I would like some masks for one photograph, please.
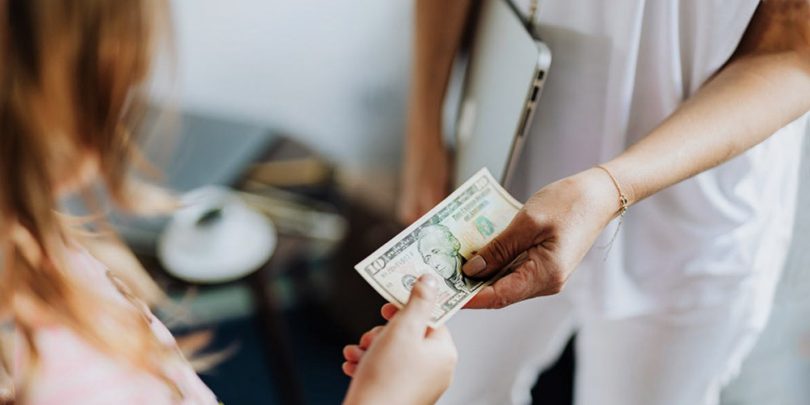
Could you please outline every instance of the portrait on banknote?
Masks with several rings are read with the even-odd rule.
[[[417,247],[424,263],[434,270],[436,274],[444,280],[448,287],[457,292],[471,292],[472,284],[463,274],[461,269],[465,261],[464,257],[459,253],[461,246],[460,242],[446,226],[441,224],[435,224],[421,228],[417,236]]]

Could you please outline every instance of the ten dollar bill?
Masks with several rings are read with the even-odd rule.
[[[522,205],[504,190],[486,169],[482,169],[430,211],[354,267],[368,283],[387,300],[401,309],[407,301],[412,287],[420,275],[429,273],[439,279],[437,299],[431,322],[432,327],[439,327],[494,278],[484,281],[467,279],[461,272],[462,265],[507,226],[520,209]]]

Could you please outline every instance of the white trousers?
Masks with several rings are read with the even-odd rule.
[[[491,404],[531,404],[530,392],[540,371],[556,360],[573,332],[577,331],[576,347],[575,404],[580,405],[713,405],[718,403],[720,389],[738,371],[740,363],[753,345],[762,328],[750,323],[750,307],[755,304],[745,297],[719,306],[615,320],[608,320],[577,308],[566,294],[534,299],[499,310],[463,310],[450,321],[449,326],[459,351],[459,361],[452,385],[438,403],[446,405]],[[539,387],[541,404],[543,387]]]

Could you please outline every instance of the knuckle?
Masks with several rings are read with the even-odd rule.
[[[536,229],[537,228],[544,225],[547,221],[547,217],[546,217],[545,213],[539,210],[526,210],[524,209],[523,213],[522,220]]]
[[[563,291],[561,290],[563,289],[562,285],[551,285],[546,288],[546,295],[553,295],[558,294]]]
[[[546,286],[547,285],[546,291],[550,294],[556,294],[562,291],[564,287],[566,279],[565,275],[559,271],[551,271],[548,275]]]
[[[501,238],[496,238],[491,241],[489,245],[490,249],[489,250],[490,254],[494,260],[499,266],[508,260],[510,254],[510,250],[507,243]]]
[[[360,339],[360,348],[368,347],[372,342],[377,335],[382,331],[383,327],[381,326],[376,326],[363,334]]]
[[[542,234],[549,236],[558,235],[561,230],[561,226],[557,221],[547,220],[542,227]]]
[[[364,334],[361,338],[359,342],[359,346],[362,348],[367,348],[369,347],[371,342],[371,338],[368,334]]]
[[[506,296],[501,294],[497,294],[495,298],[493,304],[493,308],[497,309],[501,309],[506,307],[511,304],[511,300]]]
[[[535,236],[542,236],[546,237],[556,235],[561,231],[561,227],[558,221],[555,217],[540,209],[533,210],[526,210],[522,218],[531,230]]]

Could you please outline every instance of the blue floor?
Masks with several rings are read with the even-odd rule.
[[[202,375],[204,381],[225,405],[280,404],[277,382],[265,361],[264,352],[266,345],[259,333],[256,320],[250,317],[227,321],[216,326],[213,349],[225,348],[234,343],[238,344],[238,351],[226,361],[210,371]],[[341,351],[347,340],[316,308],[303,308],[286,311],[285,315],[293,337],[294,355],[298,374],[303,383],[307,404],[339,404],[348,386],[349,379],[342,374],[340,367],[343,360]]]

